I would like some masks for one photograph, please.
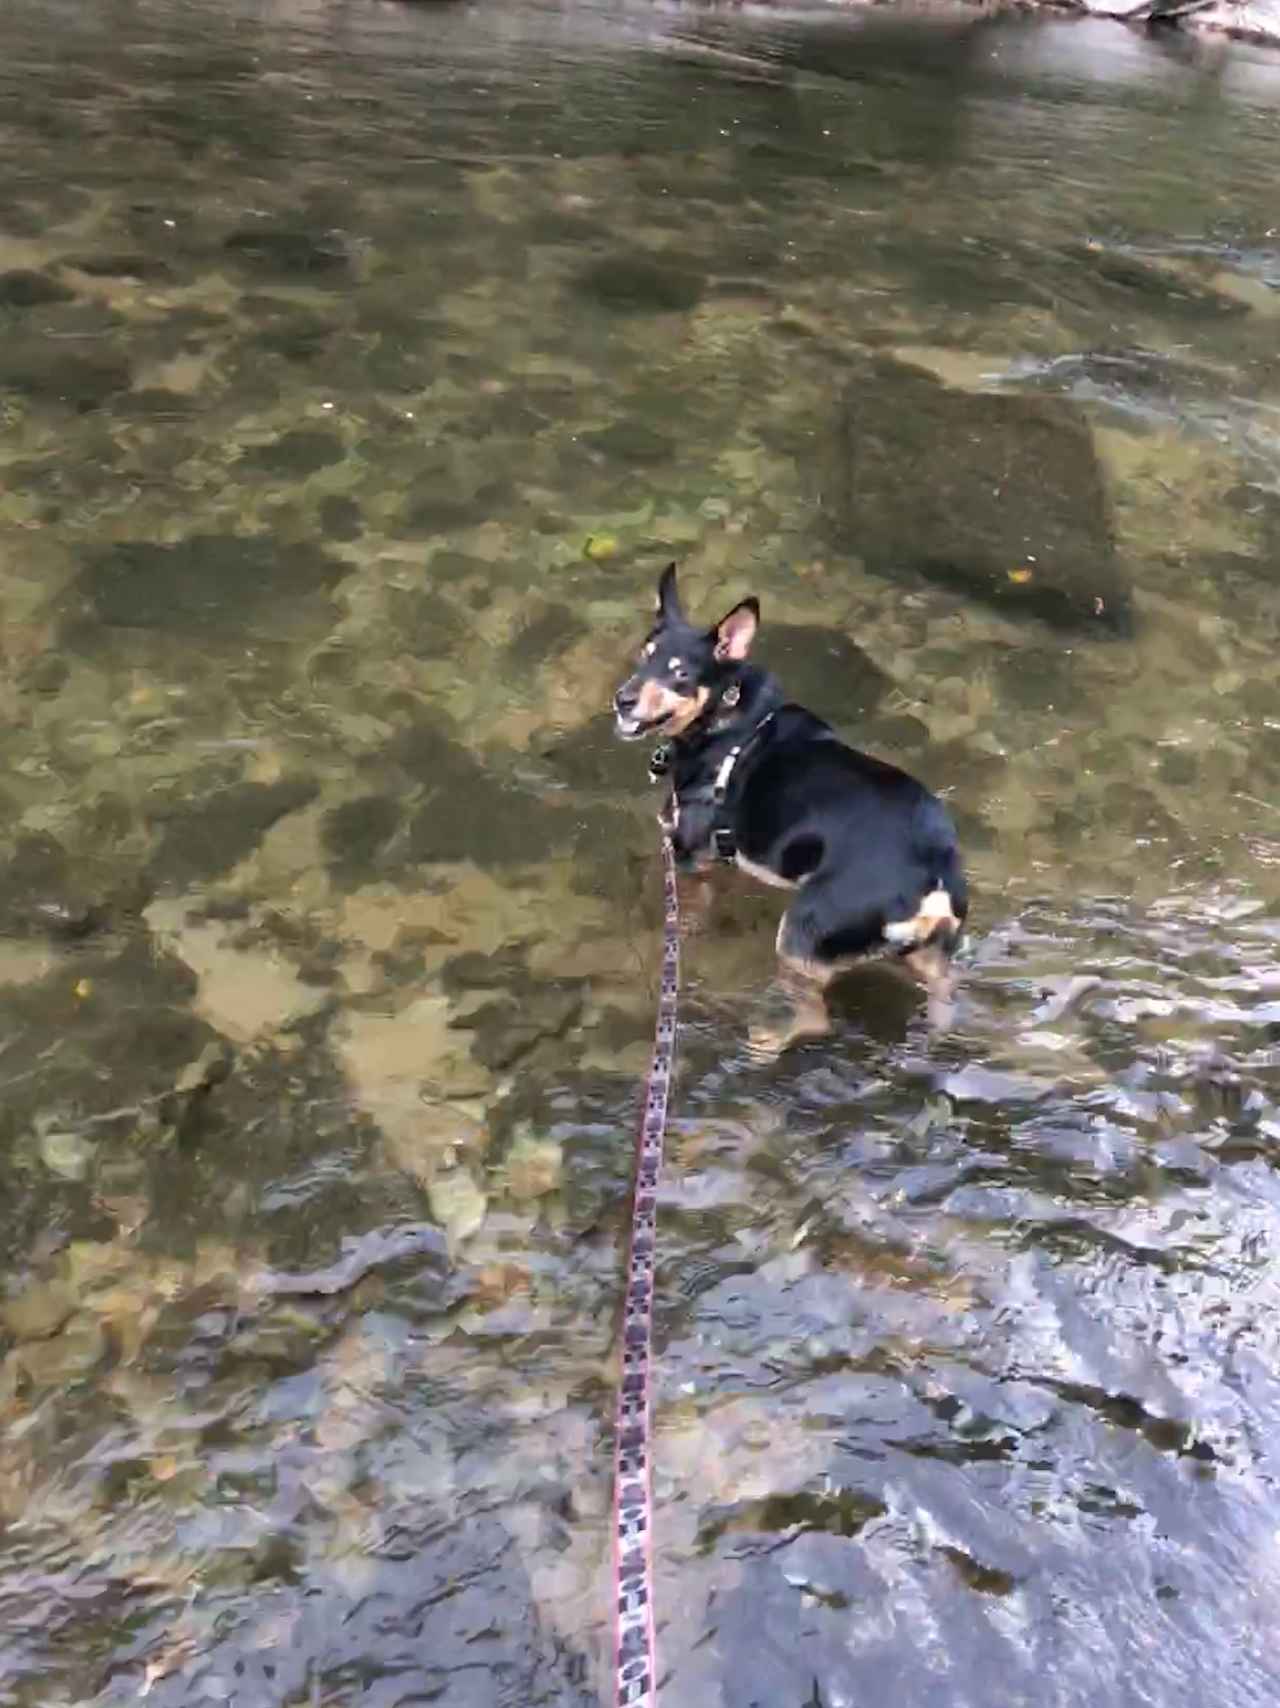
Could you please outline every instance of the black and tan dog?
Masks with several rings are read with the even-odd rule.
[[[793,1018],[783,1034],[757,1041],[777,1047],[829,1029],[823,990],[858,958],[880,950],[893,954],[927,987],[933,1022],[944,1023],[949,1013],[950,965],[967,911],[967,888],[952,820],[939,799],[906,772],[844,745],[829,726],[804,708],[786,701],[775,678],[747,661],[760,621],[756,599],[741,601],[709,630],[688,622],[679,603],[674,564],[660,579],[655,620],[641,648],[637,668],[613,696],[617,733],[626,740],[660,737],[650,775],[669,778],[670,791],[664,816],[683,870],[698,870],[721,858],[765,882],[799,891],[781,921],[776,944],[784,972],[798,993]]]

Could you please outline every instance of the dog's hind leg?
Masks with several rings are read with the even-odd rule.
[[[777,937],[780,983],[788,1011],[780,1023],[754,1026],[749,1031],[748,1046],[751,1055],[762,1060],[774,1060],[794,1044],[803,1040],[826,1036],[832,1029],[825,996],[827,986],[845,968],[839,963],[823,962],[808,952],[812,947],[803,924],[794,919],[794,907],[782,918]]]
[[[775,1060],[795,1043],[828,1035],[831,1029],[831,1021],[825,999],[825,984],[785,967],[781,983],[788,1009],[783,1019],[775,1024],[762,1023],[750,1026],[747,1044],[749,1055],[761,1061]]]
[[[926,995],[928,1025],[931,1031],[946,1031],[953,1025],[955,1011],[954,994],[955,980],[950,956],[943,947],[935,943],[928,943],[906,953],[902,958],[903,964],[924,988]]]

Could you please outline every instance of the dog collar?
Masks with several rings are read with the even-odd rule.
[[[755,726],[744,741],[730,750],[718,769],[713,787],[713,796],[717,803],[723,800],[732,771],[743,751],[751,746],[775,715],[771,712]],[[651,782],[659,782],[670,773],[674,757],[674,740],[666,740],[656,745],[649,759],[648,774]],[[725,690],[717,704],[717,711],[720,707],[735,708],[741,699],[741,685],[733,681]]]

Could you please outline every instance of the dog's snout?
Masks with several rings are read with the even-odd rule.
[[[621,716],[629,716],[635,712],[639,697],[639,690],[633,678],[623,684],[615,693],[613,701],[615,711]]]

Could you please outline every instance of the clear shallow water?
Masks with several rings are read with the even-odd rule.
[[[1,980],[0,1701],[19,1705],[595,1702],[604,1652],[608,1404],[637,1077],[645,1062],[656,945],[652,804],[636,750],[615,748],[600,710],[666,558],[710,615],[748,589],[764,596],[763,650],[798,695],[947,792],[965,830],[978,904],[958,1028],[930,1044],[911,999],[874,972],[848,986],[837,1036],[762,1070],[742,1050],[747,1020],[768,995],[776,899],[729,884],[687,954],[680,1092],[664,1208],[658,1473],[661,1640],[671,1704],[1046,1703],[1255,1703],[1274,1694],[1277,1053],[1280,1049],[1276,543],[1280,528],[1273,58],[1055,24],[912,28],[871,19],[618,9],[142,6],[108,12],[16,4],[0,23],[0,637],[4,658]]]

